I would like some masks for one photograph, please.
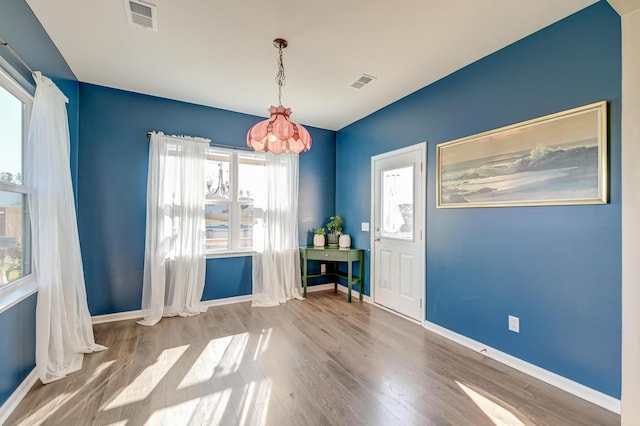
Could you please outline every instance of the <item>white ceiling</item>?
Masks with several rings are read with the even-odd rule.
[[[266,117],[269,105],[277,104],[277,87],[275,83],[277,50],[271,42],[279,36],[290,41],[283,54],[288,84],[283,88],[283,104],[293,109],[293,120],[316,127],[337,130],[481,58],[595,2],[591,0],[409,0],[383,1],[345,0],[151,0],[158,8],[158,32],[128,23],[124,0],[26,0],[80,81]],[[349,87],[364,72],[378,79],[359,90]]]

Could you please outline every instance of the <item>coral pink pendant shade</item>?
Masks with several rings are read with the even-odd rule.
[[[249,131],[247,137],[248,146],[257,151],[269,151],[278,154],[285,152],[299,153],[310,149],[312,142],[310,134],[303,126],[291,121],[289,117],[291,113],[290,109],[281,105],[277,107],[273,106],[269,109],[271,114],[270,118],[254,125]]]
[[[274,44],[279,50],[279,61],[278,59],[279,70],[275,80],[278,85],[279,106],[273,106],[269,109],[270,113],[270,118],[256,124],[250,128],[247,134],[247,145],[256,151],[271,152],[275,154],[285,153],[299,153],[304,151],[308,151],[311,147],[312,141],[310,134],[303,126],[290,120],[291,109],[283,106],[281,102],[281,89],[286,83],[282,58],[282,49],[287,46],[287,41],[282,39],[275,39]]]

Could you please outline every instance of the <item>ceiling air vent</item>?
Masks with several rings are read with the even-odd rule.
[[[377,78],[375,77],[370,75],[364,74],[362,74],[360,78],[351,84],[351,87],[358,89],[362,88],[363,87],[371,82]]]
[[[157,6],[138,0],[125,0],[128,22],[139,25],[145,28],[157,31]]]

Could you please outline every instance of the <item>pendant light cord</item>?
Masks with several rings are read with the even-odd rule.
[[[282,88],[286,83],[285,71],[283,61],[283,46],[281,43],[278,47],[279,51],[278,62],[278,72],[275,78],[275,80],[278,86],[278,98],[279,106],[283,105],[282,104]]]

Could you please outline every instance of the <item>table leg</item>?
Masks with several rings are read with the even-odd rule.
[[[348,303],[351,303],[352,299],[352,279],[353,281],[352,272],[352,262],[350,259],[348,262],[348,298],[347,296]]]
[[[306,250],[302,250],[303,256],[303,278],[302,276],[303,282],[303,289],[304,287],[303,293],[303,297],[307,299],[307,276],[308,272],[307,257]]]
[[[363,252],[360,252],[359,267],[360,290],[359,299],[361,301],[363,301],[364,281],[364,256]]]

